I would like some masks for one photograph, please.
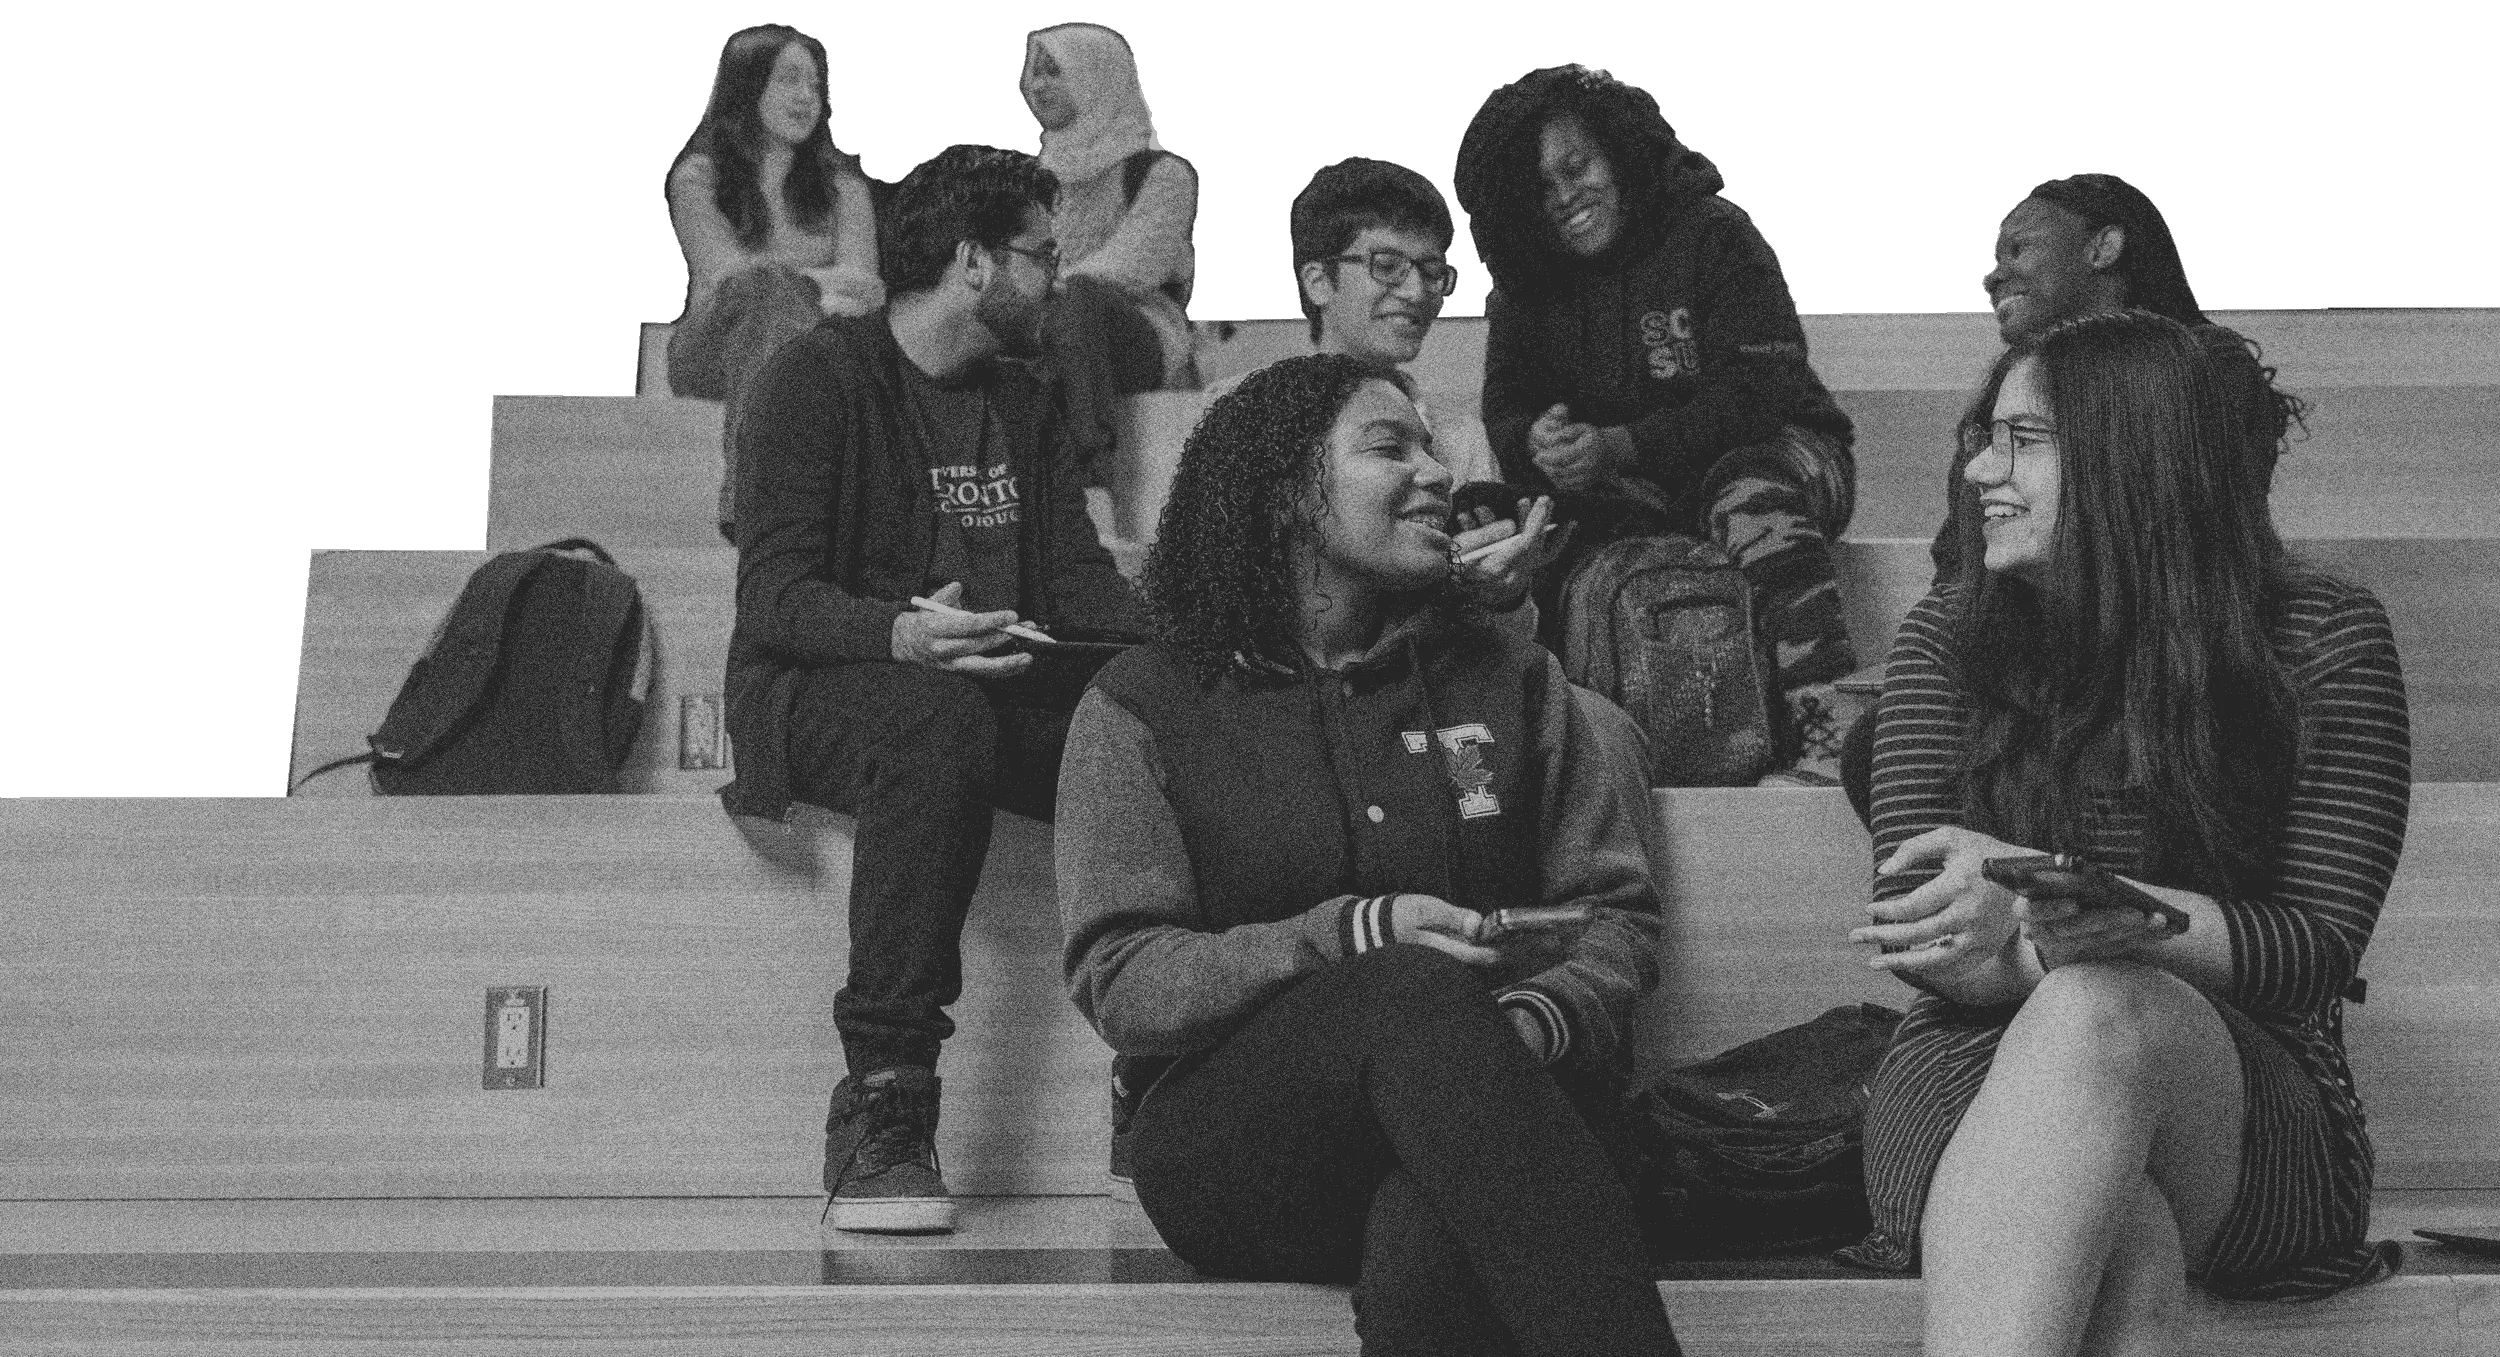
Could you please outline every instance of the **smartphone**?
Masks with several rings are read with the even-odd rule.
[[[2191,923],[2189,914],[2122,880],[2075,854],[2060,854],[1992,858],[1983,863],[1982,870],[1987,879],[2032,899],[2070,899],[2087,909],[2130,909],[2161,921],[2170,935],[2185,934]]]
[[[2484,1255],[2500,1256],[2500,1226],[2463,1226],[2443,1229],[2416,1228],[2413,1234],[2453,1248]]]
[[[1517,933],[1549,930],[1588,924],[1594,917],[1594,907],[1587,904],[1517,907],[1498,909],[1484,916],[1475,939],[1479,943],[1494,943]]]

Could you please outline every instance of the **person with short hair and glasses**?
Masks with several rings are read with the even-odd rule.
[[[848,1073],[831,1098],[824,1169],[829,1225],[846,1231],[935,1232],[951,1229],[954,1208],[934,1152],[940,1086],[935,1067],[963,981],[959,939],[990,841],[993,805],[1048,819],[1068,720],[1079,694],[1034,672],[1035,655],[1010,649],[1009,625],[1029,621],[1059,640],[1108,638],[1138,629],[1133,597],[1094,534],[1072,452],[1046,392],[1019,359],[1035,356],[1058,254],[1051,222],[1055,180],[1030,154],[955,145],[912,171],[896,189],[884,226],[889,305],[859,317],[833,317],[782,348],[758,375],[738,414],[736,618],[727,671],[728,718],[739,770],[721,796],[731,813],[779,820],[798,802],[856,815],[849,902],[849,975],[831,1003]]]

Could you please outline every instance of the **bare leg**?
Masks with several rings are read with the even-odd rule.
[[[2132,1219],[2121,1228],[2118,1245],[2110,1254],[2080,1351],[2088,1357],[2162,1357],[2176,1351],[2177,1328],[2185,1295],[2185,1264],[2176,1218],[2156,1185],[2148,1178],[2141,1181],[2135,1194]]]
[[[2164,1284],[2143,1269],[2185,1270],[2174,1258],[2200,1258],[2236,1192],[2244,1100],[2237,1046],[2211,1003],[2184,982],[2148,966],[2090,963],[2059,968],[2034,991],[2005,1034],[1986,1082],[1947,1147],[1930,1190],[1922,1227],[1929,1357],[2071,1357],[2091,1328],[2103,1351],[2144,1352],[2167,1321]],[[2169,1208],[2171,1242],[2140,1200],[2148,1176]],[[2114,1249],[2128,1253],[2127,1264],[2109,1269]]]

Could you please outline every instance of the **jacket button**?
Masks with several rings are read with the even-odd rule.
[[[1385,811],[1379,805],[1373,805],[1367,808],[1366,814],[1369,820],[1376,825],[1384,822],[1386,818]]]

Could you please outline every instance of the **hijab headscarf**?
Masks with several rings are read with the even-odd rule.
[[[1041,132],[1040,163],[1064,183],[1094,178],[1140,150],[1161,149],[1139,81],[1133,54],[1123,36],[1110,28],[1088,23],[1067,23],[1028,33],[1027,65],[1034,45],[1048,52],[1061,68],[1060,82],[1078,112],[1064,128]]]

